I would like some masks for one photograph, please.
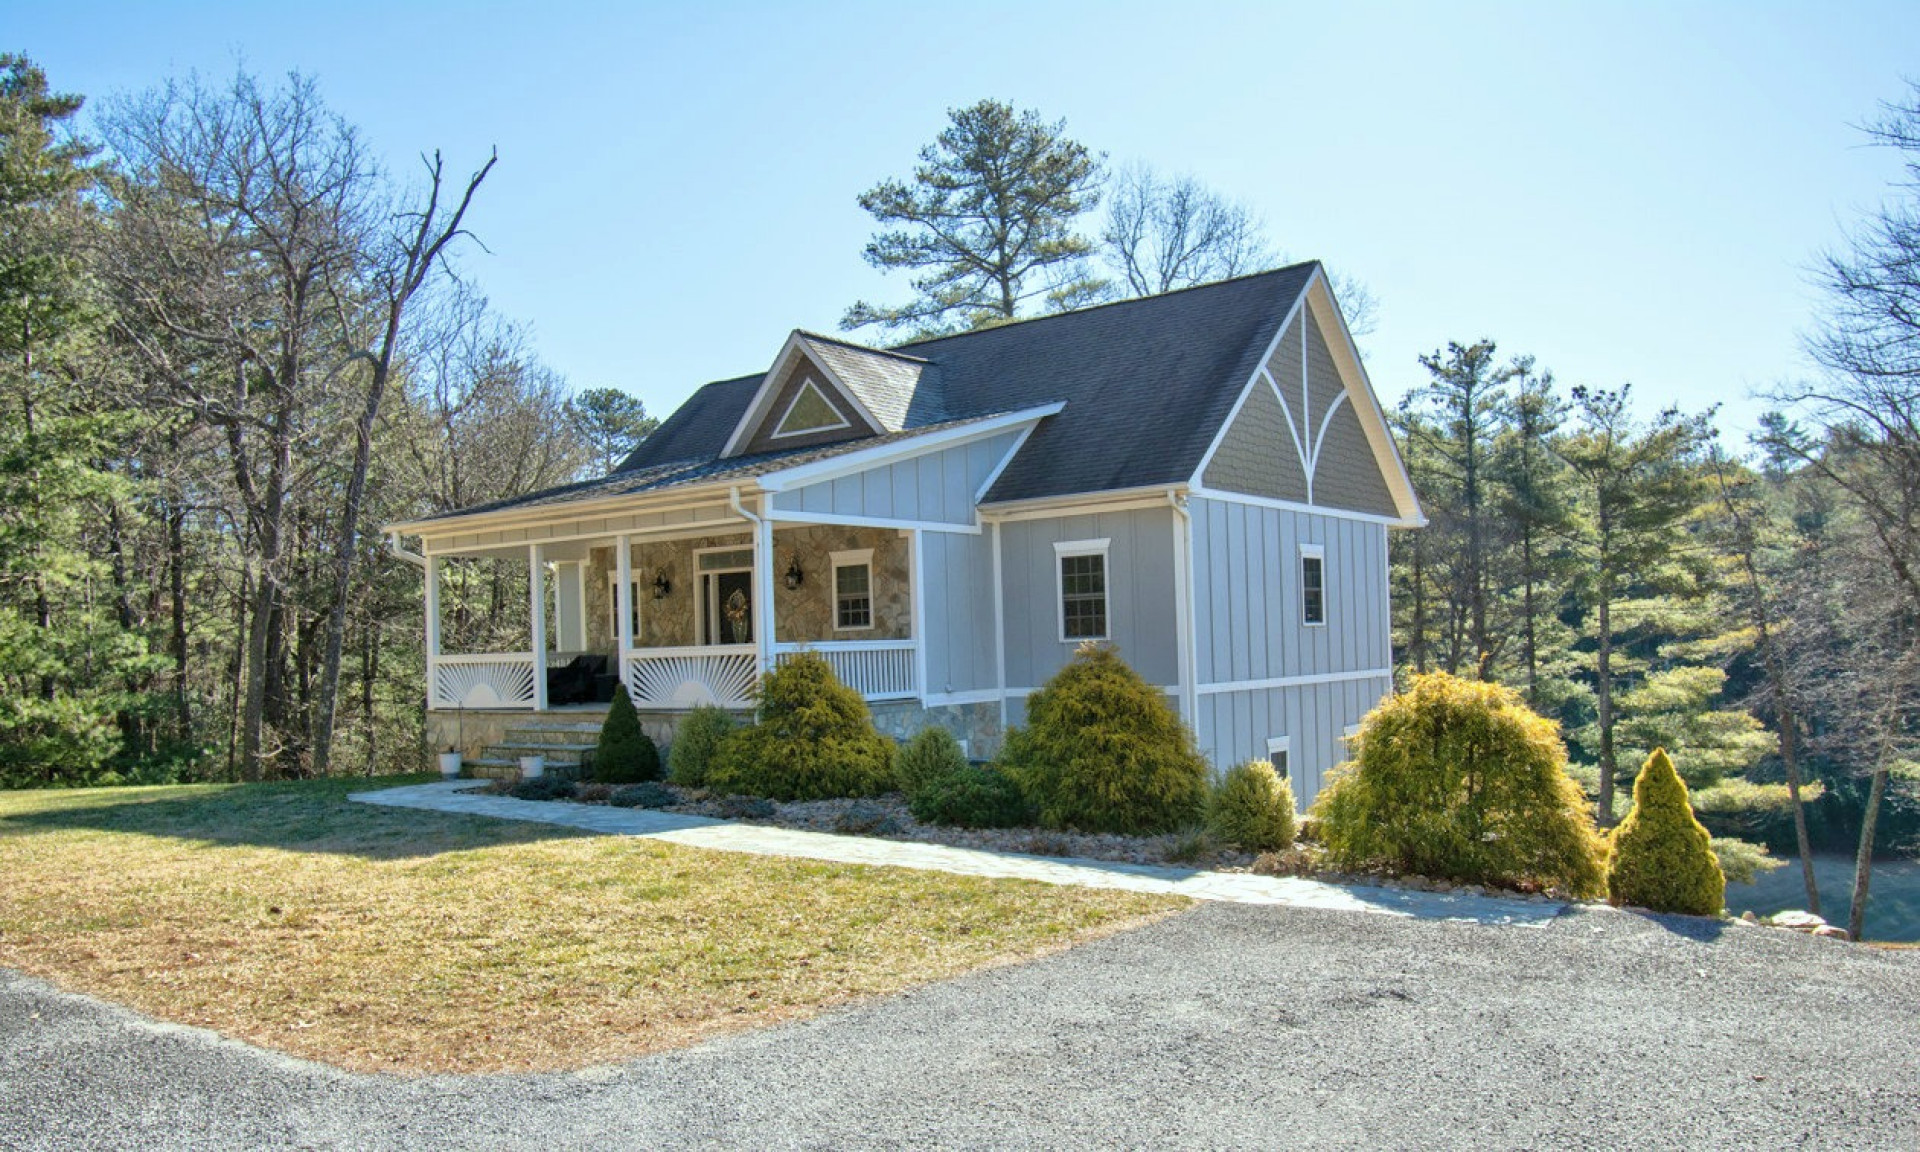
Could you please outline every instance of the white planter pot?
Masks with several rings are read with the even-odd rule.
[[[462,768],[462,753],[455,751],[451,751],[438,754],[439,769],[443,777],[450,779],[456,778],[460,775]]]
[[[542,777],[544,773],[545,759],[544,755],[527,755],[519,758],[520,776],[523,781]]]

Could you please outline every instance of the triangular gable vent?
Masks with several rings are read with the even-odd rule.
[[[772,431],[772,438],[780,439],[853,427],[852,423],[827,397],[813,378],[807,377]]]

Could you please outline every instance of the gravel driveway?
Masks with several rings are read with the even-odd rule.
[[[613,1068],[569,1075],[415,1079],[347,1075],[192,1031],[149,1024],[127,1013],[0,971],[0,1147],[762,1147],[1107,1145],[1217,1147],[1920,1147],[1920,952],[1885,953],[1766,930],[1576,909],[1541,927],[1497,927],[1309,910],[1209,904],[1156,925],[1023,966],[991,970],[862,1007]]]

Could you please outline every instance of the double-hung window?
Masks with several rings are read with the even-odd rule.
[[[1288,780],[1290,771],[1290,739],[1286,736],[1274,736],[1267,739],[1267,758],[1275,773],[1282,780]]]
[[[1108,539],[1055,543],[1056,567],[1060,608],[1060,639],[1064,642],[1105,639],[1109,636],[1107,582]]]
[[[832,552],[830,559],[833,576],[833,597],[836,631],[867,630],[873,628],[872,567],[872,549]]]
[[[1302,544],[1300,548],[1301,602],[1301,617],[1303,625],[1318,626],[1327,624],[1327,599],[1324,546]]]

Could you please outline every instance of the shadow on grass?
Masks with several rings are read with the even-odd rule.
[[[218,846],[242,846],[387,860],[422,858],[454,852],[585,836],[592,833],[567,827],[354,803],[347,798],[350,793],[424,782],[430,777],[356,778],[231,785],[190,785],[0,793],[0,837],[40,831],[67,830],[136,834]]]

